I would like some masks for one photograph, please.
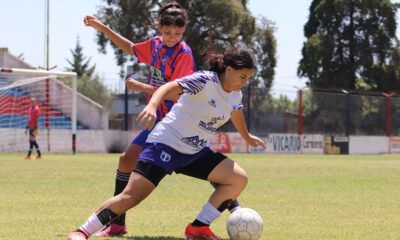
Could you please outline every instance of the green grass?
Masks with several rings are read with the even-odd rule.
[[[328,155],[260,155],[232,154],[228,155],[240,164],[249,174],[249,183],[239,199],[242,206],[253,208],[260,213],[264,221],[263,239],[400,239],[400,155],[356,156]],[[118,154],[45,154],[42,160],[23,160],[23,154],[0,154],[0,239],[14,240],[29,239],[65,239],[68,232],[79,227],[102,202],[112,196],[114,189],[114,179],[118,158]],[[165,178],[151,196],[127,214],[128,234],[123,237],[108,239],[163,240],[176,240],[183,239],[185,226],[195,218],[213,190],[208,183],[176,174]],[[212,225],[212,229],[221,236],[227,237],[225,225],[228,215],[225,211]]]

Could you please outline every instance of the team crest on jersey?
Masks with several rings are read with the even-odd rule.
[[[213,125],[216,125],[218,121],[223,120],[226,118],[223,116],[221,117],[213,117],[210,122],[206,123],[202,121],[199,122],[199,127],[209,132],[213,133],[218,129]]]
[[[152,66],[150,66],[151,82],[152,85],[155,86],[160,86],[164,84],[164,79],[163,75],[161,71],[157,69]]]
[[[211,99],[208,103],[215,108],[216,108],[216,103],[214,99]]]
[[[207,141],[199,138],[199,136],[195,136],[193,137],[189,137],[183,138],[180,140],[186,144],[190,145],[190,146],[198,148],[206,146]]]
[[[164,54],[161,58],[161,62],[162,60],[163,65],[165,65],[167,60],[168,60],[169,56],[165,55]]]
[[[171,155],[163,151],[162,152],[160,156],[160,159],[164,162],[169,162],[171,159]]]

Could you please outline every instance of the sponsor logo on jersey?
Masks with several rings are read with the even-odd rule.
[[[171,159],[171,155],[163,151],[162,152],[160,156],[160,159],[164,162],[169,162]]]
[[[164,84],[164,79],[163,75],[161,71],[157,69],[152,66],[150,66],[151,81],[151,85],[156,86],[160,86]]]
[[[200,128],[209,132],[214,133],[217,129],[218,128],[213,125],[216,125],[218,121],[223,120],[225,119],[223,115],[222,117],[213,117],[211,121],[207,123],[204,122],[200,120],[199,125]]]
[[[193,136],[195,137],[190,137],[182,138],[181,141],[193,147],[200,148],[204,147],[205,146],[206,146],[207,141],[199,138],[199,136]]]

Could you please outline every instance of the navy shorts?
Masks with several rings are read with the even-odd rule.
[[[35,129],[29,129],[29,136],[36,137],[37,135],[37,131],[35,135]]]
[[[158,186],[159,182],[164,178],[166,174],[170,174],[174,171],[178,174],[182,174],[204,180],[207,180],[209,175],[215,167],[227,157],[219,152],[213,151],[210,148],[206,147],[198,153],[194,154],[184,154],[180,153],[166,145],[159,143],[146,143],[143,150],[133,171],[140,174],[149,180],[156,186]]]
[[[194,161],[205,153],[212,150],[210,148],[206,147],[199,152],[195,154],[185,154],[181,153],[170,147],[164,144],[160,143],[146,143],[138,159],[138,162],[142,161],[147,162],[165,169],[168,174],[172,174],[175,170],[183,167],[188,165]]]

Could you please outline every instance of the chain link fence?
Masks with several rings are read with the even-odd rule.
[[[365,94],[349,91],[337,92],[315,91],[307,90],[302,92],[302,124],[301,126],[303,134],[319,134],[337,136],[357,135],[362,136],[366,135],[373,136],[385,136],[388,132],[388,113],[389,109],[388,102],[389,98],[385,96],[371,93]],[[244,113],[248,127],[252,133],[299,133],[299,98],[285,102],[284,98],[273,100],[269,93],[268,89],[263,89],[255,87],[247,88],[242,89],[243,95]],[[390,136],[400,136],[400,97],[395,95],[390,98]],[[236,131],[232,123],[228,123],[218,131]]]
[[[375,93],[362,94],[358,92],[333,92],[304,90],[302,93],[302,122],[301,126],[302,130],[302,134],[320,134],[328,136],[346,136],[350,135],[369,136],[383,136],[387,135],[388,127],[388,97]],[[290,99],[285,96],[271,97],[269,89],[261,88],[254,86],[249,86],[242,89],[243,97],[242,102],[244,106],[243,110],[248,129],[253,133],[284,133],[295,134],[299,133],[299,95],[294,99]],[[391,136],[400,136],[400,96],[395,95],[390,98],[390,112],[391,110],[390,132]],[[137,114],[141,111],[129,114],[129,130],[141,130],[136,120]],[[220,132],[236,132],[234,125],[230,121],[218,130]],[[123,124],[123,119],[121,118],[121,127]]]

